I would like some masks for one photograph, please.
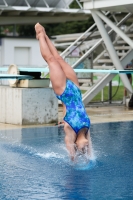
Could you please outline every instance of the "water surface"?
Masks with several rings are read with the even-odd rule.
[[[70,163],[64,143],[64,133],[62,128],[54,127],[29,128],[10,130],[0,130],[0,200],[47,200],[51,199],[58,200],[110,200],[121,199],[128,200],[133,199],[133,122],[119,122],[117,123],[113,123],[95,124],[91,126],[91,134],[94,152],[94,156],[91,165],[86,169],[78,169]]]

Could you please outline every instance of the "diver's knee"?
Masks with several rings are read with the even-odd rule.
[[[63,59],[59,54],[58,56],[57,54],[56,59],[58,62],[63,61]]]
[[[46,61],[48,64],[55,63],[56,61],[56,60],[52,54],[49,55],[44,52],[42,52],[42,56]]]

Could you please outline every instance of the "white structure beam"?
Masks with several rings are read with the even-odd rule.
[[[113,78],[117,75],[113,74],[108,74],[104,76],[104,78],[99,81],[96,85],[92,86],[92,88],[84,94],[82,98],[84,105],[86,105],[101,91]]]
[[[133,42],[122,30],[118,27],[109,19],[102,13],[99,11],[95,11],[96,14],[104,21],[119,35],[123,40],[127,42],[128,45],[129,43],[129,47],[130,45],[133,49]]]
[[[63,14],[65,15],[61,14],[63,15],[58,15],[58,12],[56,17],[56,15],[57,14],[53,15],[52,14],[48,16],[47,15],[41,16],[36,16],[38,15],[32,16],[0,16],[0,25],[18,24],[34,24],[39,21],[41,23],[55,23],[59,22],[74,21],[79,21],[77,20],[81,21],[89,18],[87,17],[89,16],[82,14],[83,15],[78,15],[74,14],[74,16],[70,14],[71,15],[67,15]]]
[[[98,46],[102,43],[103,39],[101,38],[98,42],[91,47],[81,58],[74,63],[75,64],[71,66],[74,68],[79,64],[90,54],[92,53],[90,52],[93,52],[97,47]],[[127,20],[127,19],[133,14],[129,13],[115,26],[119,26]],[[111,34],[113,30],[111,29],[108,33],[109,36]],[[68,46],[67,51],[69,48]],[[90,29],[86,30],[89,31],[89,30]],[[70,45],[73,46],[73,45],[74,44]],[[64,56],[64,51],[63,54]],[[95,25],[94,23],[93,25]],[[77,40],[78,42],[78,39]]]
[[[103,79],[102,79],[95,85],[83,95],[82,99],[85,105],[86,105],[101,91],[113,78],[117,75],[113,74],[106,74]],[[121,62],[122,67],[123,66],[126,65],[129,60],[131,60],[133,54],[133,50],[131,50],[129,54],[124,58],[123,59]]]
[[[123,0],[82,0],[80,1],[85,3],[83,5],[84,9],[98,9],[96,10],[100,9],[101,11],[101,9],[107,11],[122,12],[133,12],[133,1],[131,0],[121,1]]]
[[[119,59],[113,45],[107,32],[102,21],[97,14],[97,11],[91,10],[92,15],[97,25],[103,39],[103,41],[104,41],[108,51],[111,59],[112,59],[114,66],[119,70],[123,70],[123,68]],[[120,75],[122,81],[124,85],[130,93],[133,93],[133,91],[130,83],[126,75],[124,74],[122,75]]]

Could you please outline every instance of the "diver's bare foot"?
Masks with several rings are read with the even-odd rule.
[[[41,37],[45,37],[46,35],[44,27],[38,23],[35,25],[36,37],[39,41],[40,36]]]

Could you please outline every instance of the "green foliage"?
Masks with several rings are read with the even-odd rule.
[[[1,38],[3,36],[5,36],[9,33],[13,33],[14,31],[14,26],[12,25],[1,25],[0,28],[0,34]]]
[[[77,2],[76,1],[76,0],[72,2],[70,6],[70,8],[79,8],[79,6]],[[80,3],[81,5],[83,4],[81,3]]]
[[[49,36],[65,34],[78,33],[85,32],[94,22],[92,17],[91,16],[87,19],[89,20],[81,21],[77,21],[62,23],[47,24],[43,24],[48,35]],[[20,25],[19,27],[18,25],[18,30],[17,30],[20,36],[33,37],[35,36],[35,32],[34,27],[33,25]]]
[[[33,25],[19,25],[17,29],[18,32],[20,36],[29,37],[34,37],[35,36],[35,32],[34,27]]]
[[[48,35],[49,36],[65,34],[78,33],[80,33],[86,31],[94,22],[94,21],[91,15],[90,17],[89,15],[88,20],[82,21],[75,21],[62,23],[46,24],[42,24],[45,28]],[[33,37],[35,36],[34,25],[19,25],[17,30],[20,36],[24,36]],[[75,8],[79,9],[80,8],[77,2],[75,1],[73,1],[70,6],[70,8]]]
[[[80,21],[72,21],[63,23],[43,24],[42,24],[45,28],[48,35],[49,36],[65,34],[78,33],[80,33],[86,31],[94,22],[94,21],[91,15],[88,18],[88,20]],[[31,25],[17,25],[16,28],[16,32],[20,35],[18,36],[25,37],[35,37],[35,33],[34,26],[33,24]],[[1,27],[0,25],[0,35],[2,36],[7,34],[7,32],[13,33],[15,29],[14,30],[15,26],[11,25],[6,26],[2,25]],[[79,5],[78,4],[76,1],[76,0],[71,3],[70,8],[73,8],[80,9]]]
[[[87,19],[89,20],[81,21],[76,21],[63,23],[51,24],[44,24],[44,26],[48,35],[48,36],[57,35],[65,34],[78,33],[85,32],[94,22],[92,17],[91,16]]]
[[[112,89],[112,98],[113,96],[112,101],[122,101],[123,99],[123,97],[124,87],[122,86],[117,87],[119,86],[113,86]],[[103,89],[103,93],[104,101],[108,101],[109,97],[109,87],[107,86]],[[101,92],[95,96],[92,101],[93,102],[101,102]],[[118,92],[117,90],[118,88]]]

